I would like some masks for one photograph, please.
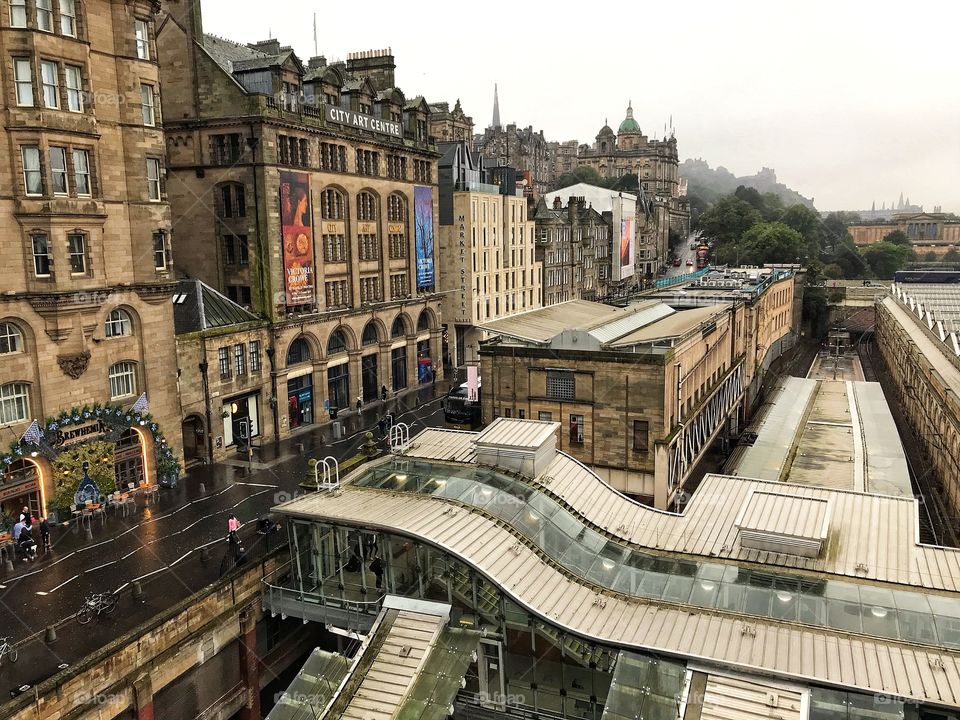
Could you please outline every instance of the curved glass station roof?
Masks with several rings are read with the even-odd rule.
[[[480,510],[508,524],[571,574],[609,590],[634,596],[862,634],[960,650],[960,599],[911,591],[745,568],[735,565],[666,558],[606,538],[546,494],[519,480],[488,469],[422,461],[396,459],[372,469],[351,483],[356,486],[446,498]]]

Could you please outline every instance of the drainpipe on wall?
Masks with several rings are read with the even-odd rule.
[[[206,432],[205,434],[206,438],[205,446],[206,454],[206,464],[213,464],[213,453],[211,400],[209,391],[208,374],[209,365],[206,359],[206,338],[201,339],[202,360],[198,365],[201,375],[204,401]]]
[[[271,401],[270,403],[273,423],[274,447],[278,457],[279,455],[279,446],[280,442],[279,435],[280,430],[279,425],[279,421],[278,408],[280,404],[277,392],[276,366],[275,362],[276,344],[276,336],[271,328],[271,344],[266,351],[270,364],[271,386]]]

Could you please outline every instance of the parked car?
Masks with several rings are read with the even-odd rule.
[[[673,266],[676,267],[680,267],[681,265],[681,259],[676,257],[673,261]]]
[[[686,262],[687,267],[692,267],[694,264],[693,260],[689,259]]]

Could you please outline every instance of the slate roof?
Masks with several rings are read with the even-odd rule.
[[[175,333],[182,334],[258,321],[258,317],[198,279],[187,279],[178,281],[177,289],[173,297]]]
[[[203,47],[218,64],[229,73],[234,73],[235,63],[243,63],[257,61],[262,62],[276,57],[251,48],[246,45],[208,34],[203,35]]]

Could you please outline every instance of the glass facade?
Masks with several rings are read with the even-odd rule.
[[[503,522],[537,546],[546,557],[571,574],[605,588],[638,597],[729,612],[947,648],[960,648],[960,599],[952,597],[765,570],[740,567],[736,565],[667,558],[614,541],[596,531],[555,500],[525,482],[488,469],[431,462],[395,460],[373,468],[353,483],[358,486],[442,497],[474,507]]]

